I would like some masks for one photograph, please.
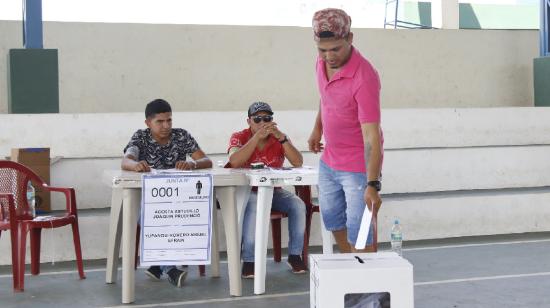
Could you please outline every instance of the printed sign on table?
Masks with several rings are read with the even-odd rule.
[[[191,265],[210,264],[212,219],[213,189],[212,174],[197,174],[187,173],[181,174],[171,173],[159,175],[143,175],[142,182],[141,231],[141,253],[140,260],[141,266],[160,265],[173,265],[186,264]]]

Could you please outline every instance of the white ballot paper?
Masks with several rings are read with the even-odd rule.
[[[365,205],[365,209],[362,218],[360,228],[358,234],[357,240],[355,245],[355,249],[364,249],[369,235],[370,227],[372,219],[372,212],[369,210],[367,205]]]
[[[159,265],[173,265],[186,264],[191,265],[210,264],[212,226],[213,184],[211,174],[199,173],[171,173],[167,174],[142,175],[142,184],[141,233],[141,266]]]

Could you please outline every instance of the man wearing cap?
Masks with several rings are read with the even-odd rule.
[[[263,163],[266,167],[282,168],[286,157],[292,166],[297,167],[301,166],[303,161],[301,153],[295,148],[289,138],[278,129],[277,125],[273,120],[273,111],[267,103],[261,102],[255,102],[249,107],[247,122],[249,127],[241,131],[232,134],[228,149],[230,166],[234,168],[250,168],[252,163]],[[293,273],[305,273],[306,267],[301,257],[304,242],[305,220],[305,206],[302,200],[292,193],[281,188],[275,188],[273,194],[272,209],[286,213],[289,219],[289,250],[288,263]],[[243,261],[242,274],[243,278],[254,278],[254,255],[255,225],[257,194],[256,189],[253,189],[246,207],[243,221],[242,244],[242,257]]]
[[[351,252],[354,248],[365,205],[376,213],[381,205],[379,193],[381,186],[380,180],[383,152],[383,140],[380,124],[380,83],[377,71],[360,53],[352,44],[354,35],[350,31],[351,19],[343,10],[330,8],[316,12],[313,17],[314,38],[318,51],[316,70],[317,83],[320,94],[320,106],[311,136],[308,141],[309,149],[315,153],[323,151],[319,166],[319,201],[325,228],[332,231],[341,252]],[[372,231],[366,243],[372,243]],[[320,142],[323,135],[326,144]]]

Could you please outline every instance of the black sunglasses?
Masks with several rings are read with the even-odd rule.
[[[266,115],[262,116],[255,116],[251,117],[254,122],[255,123],[259,123],[263,120],[265,122],[271,122],[273,119],[274,118],[270,115]]]

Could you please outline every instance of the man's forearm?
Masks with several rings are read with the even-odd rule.
[[[128,157],[124,157],[122,160],[121,165],[121,169],[128,171],[132,171],[134,170],[134,166],[138,162]]]
[[[382,154],[380,144],[372,146],[370,142],[365,145],[365,162],[367,166],[367,175],[368,181],[378,180],[380,176],[381,170]]]
[[[321,110],[319,105],[319,109],[316,118],[314,126],[314,131],[320,134],[322,133],[322,125]]]
[[[233,168],[237,168],[241,167],[246,163],[253,153],[256,147],[258,142],[256,138],[252,137],[245,145],[229,155],[229,161],[231,165]]]
[[[194,161],[196,165],[195,166],[196,169],[200,169],[211,168],[212,166],[212,162],[208,157],[205,157],[195,160]]]
[[[364,123],[361,125],[363,136],[365,161],[367,169],[367,176],[369,181],[378,180],[380,176],[381,171],[382,155],[382,148],[380,130],[379,123]]]
[[[303,162],[303,158],[301,153],[290,141],[286,141],[283,145],[285,151],[285,155],[286,157],[293,167],[298,167],[302,166]]]

